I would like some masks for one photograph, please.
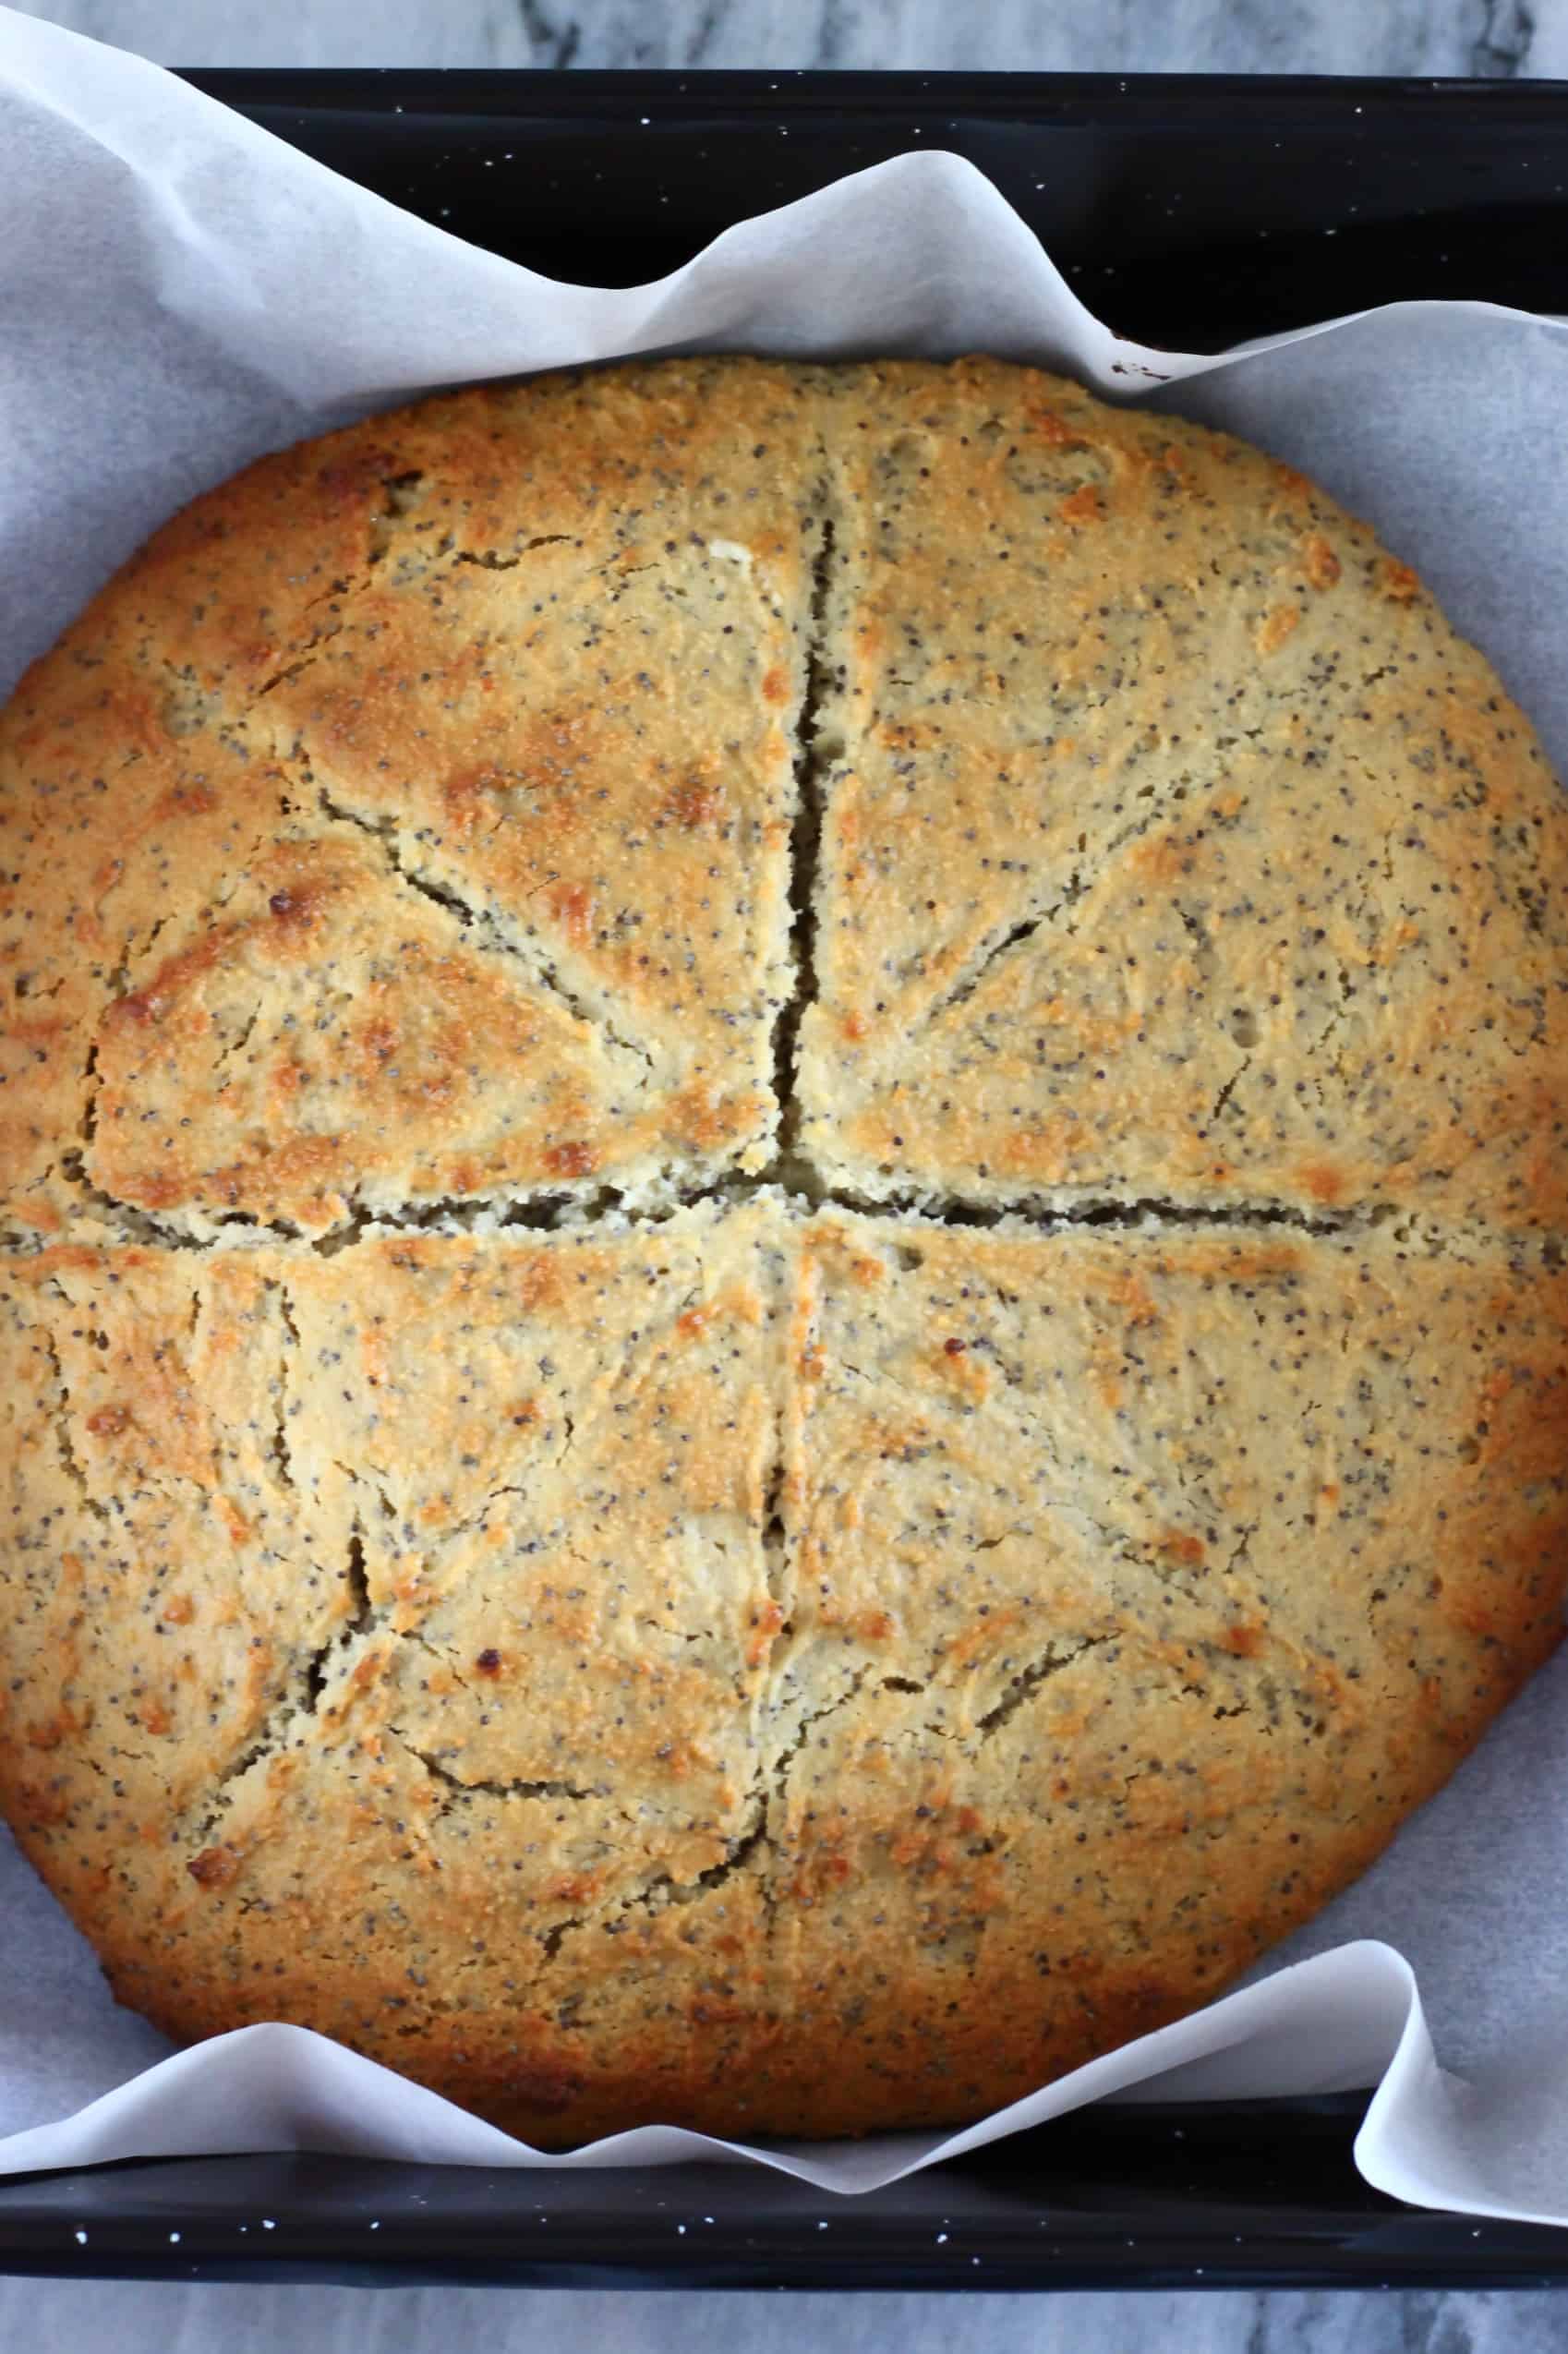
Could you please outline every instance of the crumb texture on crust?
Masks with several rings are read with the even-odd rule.
[[[1568,1575],[1568,1278],[1562,1273],[1567,814],[1526,724],[1409,573],[1311,485],[1245,446],[998,362],[818,367],[700,359],[448,395],[264,461],[178,516],[99,598],[2,712],[0,1332],[8,1419],[0,1804],[128,2001],[185,2037],[279,2016],[320,2028],[548,2145],[658,2118],[735,2133],[845,2131],[964,2120],[1207,1998],[1369,1864],[1557,1641]]]
[[[800,1141],[833,1182],[884,1198],[936,1190],[1003,1202],[1092,1197],[1347,1207],[1377,1202],[1550,1230],[1564,1224],[1563,1076],[1568,1056],[1568,827],[1540,748],[1482,657],[1457,637],[1411,573],[1298,475],[1227,437],[987,366],[930,372],[895,365],[859,380],[844,397],[875,409],[879,430],[835,441],[843,509],[834,597],[846,671],[836,716],[843,750],[823,780],[815,998],[804,1016]]]
[[[236,1217],[318,1235],[360,1207],[634,1186],[664,1165],[691,1184],[766,1163],[773,1138],[772,1035],[790,986],[789,853],[821,476],[809,374],[698,363],[440,400],[261,462],[168,525],[25,679],[0,722],[7,840],[5,968],[18,1003],[0,1092],[0,1177],[15,1217],[50,1231],[81,1207],[80,1185],[197,1234]]]

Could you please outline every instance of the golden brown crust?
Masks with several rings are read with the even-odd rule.
[[[18,1218],[52,1231],[80,1204],[59,1161],[64,1137],[99,1190],[201,1232],[239,1211],[320,1233],[340,1219],[342,1202],[574,1191],[762,1165],[773,1129],[772,1034],[788,985],[786,888],[810,566],[820,528],[816,436],[803,380],[782,368],[701,361],[458,394],[265,460],[177,518],[104,591],[0,715],[0,791],[7,822],[0,958],[21,998],[0,1095],[0,1177]],[[334,933],[297,908],[237,944],[228,909],[278,863],[335,859],[345,847],[384,866],[387,890],[410,903],[380,920],[394,994],[398,931],[463,926],[525,1026],[550,1038],[510,1084],[488,1069],[453,1098],[442,1039],[410,1038],[399,1089],[360,1080],[346,1113],[296,1076],[271,1032],[291,1015],[290,991],[271,987],[284,935],[296,990],[329,1001],[363,982]],[[94,1124],[105,1029],[136,1076],[159,1064],[207,1134],[181,1129],[172,1099],[137,1102],[135,1144]],[[262,1020],[235,1073],[230,1014],[243,1013],[236,955]]]
[[[796,1922],[799,2117],[820,2129],[977,2115],[1210,1995],[1368,1864],[1559,1638],[1568,1519],[1568,1284],[1494,1251],[1427,1257],[1371,1236],[1117,1230],[991,1233],[821,1213],[802,1237],[790,1648],[780,1685],[816,1696],[780,1802],[777,1867]]]
[[[53,1251],[16,1263],[16,1346],[59,1352],[65,1382],[12,1458],[48,1587],[64,1530],[84,1563],[26,1651],[30,1717],[3,1720],[0,1784],[20,1837],[99,1946],[122,1997],[186,2035],[271,2015],[307,2020],[415,2074],[473,2083],[473,2098],[560,2131],[529,2083],[583,2080],[571,2119],[655,2101],[671,2072],[722,2082],[735,2022],[783,2014],[762,1935],[759,1871],[743,1868],[759,1826],[753,1728],[777,1631],[763,1525],[774,1433],[777,1261],[754,1210],[614,1234],[385,1237],[340,1253],[99,1254],[78,1274]],[[243,1708],[214,1679],[212,1647],[231,1585],[242,1597]],[[215,1352],[243,1353],[248,1375],[224,1395],[222,1442],[196,1405]],[[147,1334],[165,1331],[160,1391],[147,1380]],[[247,1312],[221,1325],[213,1292],[239,1288]],[[175,1524],[163,1490],[177,1479],[196,1500]],[[124,1497],[100,1532],[90,1497]],[[231,1515],[251,1524],[232,1566]],[[185,1292],[199,1303],[186,1344]]]
[[[832,718],[845,747],[826,781],[814,1001],[803,1023],[802,1142],[833,1181],[883,1198],[947,1191],[1002,1202],[1087,1197],[1345,1207],[1398,1201],[1441,1214],[1553,1229],[1568,1211],[1568,1020],[1561,980],[1568,947],[1568,822],[1538,744],[1490,668],[1365,527],[1262,453],[1176,419],[1108,406],[1075,387],[980,361],[947,374],[890,364],[846,390],[878,430],[835,445],[841,526],[838,619],[849,672]]]
[[[368,845],[352,836],[268,843],[245,861],[213,921],[163,952],[106,1011],[99,1035],[90,1173],[97,1186],[137,1209],[202,1222],[236,1214],[323,1232],[361,1210],[448,1197],[488,1196],[545,1180],[561,1188],[608,1166],[622,1176],[661,1165],[670,1141],[669,1106],[652,1100],[648,1058],[536,985],[501,940],[477,933],[440,903],[400,889]]]
[[[972,2115],[1212,1992],[1369,1860],[1557,1639],[1562,1594],[1568,1280],[1490,1246],[1429,1255],[1377,1235],[966,1230],[763,1201],[618,1233],[382,1237],[340,1253],[53,1251],[11,1260],[3,1296],[13,1394],[38,1401],[12,1444],[12,1703],[0,1721],[0,1791],[25,1845],[99,1946],[121,1996],[183,2034],[277,2015],[309,2022],[549,2143],[661,2115],[728,2131],[846,2131]]]
[[[9,1399],[0,1805],[129,2001],[182,2036],[278,2016],[319,2027],[548,2145],[658,2118],[744,2135],[959,2122],[1206,1998],[1367,1865],[1557,1641],[1568,1570],[1568,1278],[1561,1272],[1564,815],[1526,727],[1409,574],[1301,479],[1241,446],[991,362],[825,369],[705,359],[462,393],[268,460],[175,519],[0,713],[4,973],[13,1017],[0,1064],[0,1357]]]

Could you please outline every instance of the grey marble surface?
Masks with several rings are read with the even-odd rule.
[[[1568,75],[1568,0],[1097,0],[1087,8],[1063,0],[33,0],[30,12],[163,61],[182,64],[739,67],[744,66],[1343,73],[1412,75]]]
[[[1550,2294],[1170,2294],[1033,2297],[789,2297],[716,2292],[677,2295],[432,2290],[386,2291],[104,2286],[97,2288],[0,2288],[0,2344],[45,2354],[423,2354],[439,2347],[474,2354],[561,2354],[601,2347],[619,2354],[1560,2354],[1568,2334],[1568,2297]]]
[[[165,62],[214,65],[834,66],[1568,76],[1568,0],[1098,0],[1088,9],[1058,0],[51,0],[28,11]],[[897,2347],[910,2354],[1053,2354],[1083,2348],[1128,2354],[1543,2354],[1568,2342],[1568,2295],[1188,2295],[842,2299],[475,2291],[0,2284],[0,2348],[27,2345],[34,2354],[267,2354],[283,2346],[365,2354],[438,2348],[556,2349],[605,2343],[622,2354],[792,2354],[801,2343],[835,2354]]]

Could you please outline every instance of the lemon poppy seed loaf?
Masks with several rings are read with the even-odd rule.
[[[127,2000],[183,2038],[270,2018],[313,2025],[545,2145],[657,2119],[742,2135],[963,2121],[1204,2000],[1369,1863],[1558,1639],[1568,1560],[1568,1157],[1563,1149],[1568,815],[1526,721],[1408,570],[1299,476],[1239,443],[998,362],[817,367],[700,358],[451,394],[265,460],[180,514],[114,580],[0,713],[7,1023],[0,1049],[0,1343],[7,1412],[0,1561],[0,1805]]]

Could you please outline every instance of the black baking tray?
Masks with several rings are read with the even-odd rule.
[[[539,2287],[986,2290],[1073,2288],[1555,2286],[1568,2271],[1568,2232],[1411,2210],[1369,2189],[1354,2170],[1349,2149],[1361,2099],[1213,2104],[1149,2112],[1090,2110],[872,2195],[834,2198],[783,2177],[733,2165],[598,2171],[519,2171],[283,2155],[158,2161],[0,2183],[0,2271],[137,2278],[266,2279],[381,2285],[453,2282]]]
[[[327,164],[452,231],[559,280],[640,284],[681,265],[724,227],[893,154],[935,146],[967,156],[996,184],[1099,315],[1142,342],[1213,348],[1348,309],[1413,296],[1470,297],[1568,315],[1568,84],[999,75],[197,71],[189,80]],[[1364,2100],[1342,2098],[1086,2111],[861,2199],[827,2197],[786,2178],[742,2167],[498,2171],[282,2155],[155,2161],[0,2180],[0,2272],[109,2277],[511,2283],[554,2287],[1018,2289],[1056,2287],[1544,2286],[1568,2283],[1568,2232],[1405,2208],[1363,2183],[1350,2155]]]
[[[1145,343],[1219,346],[1383,299],[1462,296],[1554,312],[1568,310],[1568,84],[1301,78],[826,73],[400,72],[196,71],[187,78],[283,139],[402,206],[549,276],[613,286],[645,283],[680,266],[721,229],[893,155],[933,146],[963,154],[989,175],[1103,318]]]

